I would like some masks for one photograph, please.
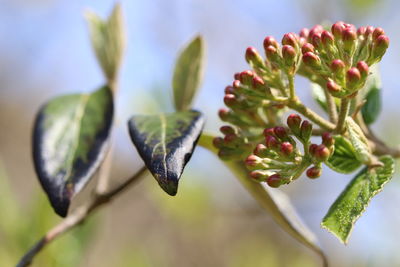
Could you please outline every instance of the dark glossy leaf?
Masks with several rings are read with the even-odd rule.
[[[361,171],[349,184],[330,208],[327,214],[322,221],[321,225],[337,237],[342,243],[347,243],[350,234],[357,219],[362,215],[372,198],[373,197],[382,190],[383,186],[391,179],[394,172],[394,161],[392,157],[388,156],[384,156],[379,159],[385,166],[369,170],[366,168]]]
[[[92,176],[105,156],[113,117],[113,97],[109,87],[103,87],[90,94],[75,94],[58,97],[47,103],[38,113],[34,128],[33,139],[33,153],[36,172],[43,187],[46,192],[55,211],[61,216],[66,217],[71,198],[79,192]]]
[[[131,118],[129,122],[129,129],[131,138],[139,153],[148,168],[164,191],[171,195],[176,195],[179,180],[185,166],[189,160],[193,152],[204,125],[204,119],[201,113],[194,111],[187,111],[183,112],[177,112],[168,114],[148,115],[136,115]]]
[[[116,4],[110,16],[105,20],[100,17],[95,13],[90,11],[85,14],[88,22],[91,40],[95,53],[105,75],[110,83],[115,82],[116,76],[122,60],[123,53],[125,49],[126,39],[123,20],[122,10],[120,4]]]
[[[367,94],[365,98],[366,102],[362,108],[361,112],[365,123],[369,125],[376,121],[381,111],[381,91],[378,87],[373,87]]]
[[[181,53],[178,58],[176,64],[172,82],[175,108],[178,111],[185,111],[191,108],[193,99],[196,93],[201,81],[202,72],[203,64],[203,42],[202,37],[198,36],[188,44]]]
[[[338,135],[334,137],[335,141],[335,149],[333,154],[326,163],[326,165],[336,172],[345,173],[351,173],[360,167],[362,164],[357,158],[356,153],[352,145],[345,137]]]

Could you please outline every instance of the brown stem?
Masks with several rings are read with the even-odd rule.
[[[344,130],[346,117],[348,116],[350,108],[351,101],[347,98],[342,98],[341,103],[339,116],[335,132],[341,134]]]
[[[29,266],[32,262],[34,258],[45,246],[49,244],[58,237],[67,232],[81,223],[96,209],[107,203],[131,185],[136,181],[143,176],[143,174],[147,171],[147,167],[142,167],[137,173],[122,183],[113,188],[101,195],[96,194],[94,199],[85,205],[78,208],[70,214],[62,221],[51,229],[34,245],[31,248],[21,259],[17,265],[17,267],[22,267]]]

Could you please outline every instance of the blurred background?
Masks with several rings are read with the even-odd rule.
[[[382,26],[391,40],[391,45],[380,66],[382,75],[384,107],[379,121],[373,126],[377,133],[391,145],[400,144],[398,117],[400,93],[398,79],[400,41],[398,31],[400,20],[398,14],[400,2],[393,0],[286,0],[276,1],[256,0],[238,1],[218,0],[175,0],[122,1],[128,35],[128,45],[120,78],[120,89],[117,100],[116,128],[113,134],[115,149],[111,179],[115,182],[134,173],[142,163],[129,139],[126,122],[132,114],[171,111],[171,80],[174,63],[179,49],[195,35],[201,33],[207,44],[207,62],[203,86],[194,106],[207,115],[206,131],[216,132],[220,125],[216,112],[223,104],[223,88],[232,81],[234,73],[248,68],[243,56],[247,45],[261,49],[264,36],[273,35],[279,40],[285,32],[297,32],[303,27],[310,27],[317,23],[343,20],[358,25]],[[311,251],[303,247],[279,228],[238,183],[225,167],[210,153],[198,147],[182,178],[178,196],[173,198],[163,193],[152,177],[147,177],[88,220],[86,224],[51,244],[38,258],[33,266],[152,266],[173,267],[200,266],[257,267],[262,266],[321,266],[320,259]],[[105,82],[89,42],[87,26],[82,15],[88,7],[106,17],[115,2],[110,0],[85,1],[41,0],[0,0],[0,266],[13,266],[24,252],[49,228],[60,220],[53,212],[36,178],[31,159],[31,132],[34,116],[40,106],[49,99],[60,94],[93,90]],[[333,266],[400,266],[398,248],[400,217],[400,184],[397,176],[385,188],[384,192],[376,196],[363,216],[358,222],[346,247],[318,225],[329,207],[353,176],[337,175],[325,168],[324,175],[318,180],[301,179],[284,188],[309,227],[316,233]],[[297,79],[297,90],[302,100],[321,112],[311,98],[309,85],[303,79]]]

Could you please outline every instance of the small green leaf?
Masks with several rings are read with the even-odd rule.
[[[325,255],[319,245],[317,238],[314,234],[303,222],[292,205],[288,196],[279,190],[270,188],[264,183],[253,182],[248,175],[248,171],[242,162],[232,161],[222,161],[235,175],[240,182],[249,192],[260,205],[271,215],[278,225],[284,229],[289,234],[304,245],[310,248],[320,255],[324,263],[323,266],[327,266],[327,260]],[[203,133],[198,144],[217,155],[218,151],[212,144],[213,136]]]
[[[86,12],[85,16],[88,23],[92,45],[95,51],[97,58],[108,81],[111,83],[115,82],[117,71],[118,73],[126,43],[126,36],[124,28],[122,10],[120,4],[116,4],[110,16],[105,21],[95,13],[91,11]]]
[[[202,130],[204,123],[204,119],[201,113],[196,111],[185,111],[167,114],[149,115],[136,115],[131,118],[129,122],[129,129],[131,138],[139,153],[148,168],[164,191],[171,195],[176,195],[178,186],[179,179],[185,166],[190,159]]]
[[[371,151],[369,146],[368,141],[359,125],[351,118],[353,117],[347,117],[346,120],[346,127],[348,131],[350,139],[350,141],[352,144],[356,153],[355,154],[358,160],[365,164],[369,164],[371,161]]]
[[[347,243],[350,234],[357,219],[362,215],[372,198],[373,197],[382,190],[383,186],[390,180],[394,172],[394,161],[392,157],[388,156],[384,156],[379,159],[385,166],[369,170],[366,168],[361,171],[349,184],[333,204],[321,223],[322,227],[326,229],[336,236],[342,243]]]
[[[35,168],[41,183],[56,213],[63,217],[67,215],[69,204],[73,196],[78,193],[89,180],[97,169],[105,156],[113,117],[113,96],[109,87],[103,87],[91,94],[75,94],[58,97],[47,103],[39,112],[36,119],[33,136],[33,152]]]
[[[177,60],[174,72],[172,85],[173,89],[175,109],[178,111],[183,111],[188,110],[191,108],[193,100],[201,81],[203,69],[203,57],[204,51],[203,46],[203,39],[198,35],[194,40],[192,40],[186,48],[182,51]]]
[[[359,168],[362,164],[357,158],[354,148],[350,142],[343,136],[338,135],[334,136],[335,142],[335,147],[333,155],[329,159],[326,163],[326,165],[336,172],[345,173],[347,174],[352,172]]]
[[[365,123],[369,125],[376,121],[380,113],[381,109],[381,91],[379,88],[373,87],[368,93],[365,98],[366,102],[362,108],[361,110],[363,118]]]

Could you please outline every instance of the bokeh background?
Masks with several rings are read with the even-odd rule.
[[[207,44],[207,61],[204,83],[194,106],[207,115],[206,131],[216,132],[220,125],[216,113],[223,103],[223,88],[232,81],[233,73],[247,69],[243,54],[247,46],[261,47],[265,35],[274,35],[279,41],[283,34],[319,23],[343,20],[359,25],[382,26],[391,40],[391,45],[380,66],[382,75],[384,106],[380,121],[374,125],[375,132],[390,144],[395,145],[400,143],[398,118],[400,93],[398,78],[400,42],[398,31],[400,25],[399,8],[400,2],[393,0],[287,0],[275,1],[257,0],[237,1],[219,0],[170,0],[126,1],[122,2],[128,34],[128,45],[120,78],[120,88],[117,100],[116,129],[113,134],[115,149],[112,172],[112,182],[130,176],[142,163],[128,137],[126,122],[133,113],[149,113],[171,110],[171,77],[175,59],[180,48],[196,34],[202,34]],[[249,267],[274,266],[320,266],[321,262],[316,255],[283,232],[246,192],[224,166],[213,155],[198,147],[182,178],[178,197],[172,198],[161,191],[153,178],[147,177],[105,208],[98,212],[82,227],[54,242],[37,259],[34,266],[160,266],[164,267],[209,266]],[[112,8],[114,1],[106,0],[86,1],[66,0],[0,0],[0,266],[13,266],[21,255],[50,227],[60,220],[53,212],[36,179],[31,160],[31,128],[36,111],[46,100],[61,94],[91,90],[105,82],[90,46],[87,27],[82,15],[85,9],[90,8],[105,16]],[[384,192],[376,196],[363,216],[357,223],[348,246],[341,245],[338,240],[320,227],[319,223],[331,204],[352,177],[344,175],[337,175],[325,168],[323,177],[317,180],[300,179],[284,189],[289,195],[304,220],[317,235],[333,266],[400,266],[398,248],[400,217],[400,184],[397,176],[385,188]],[[302,100],[321,112],[311,99],[309,86],[303,79],[297,79],[297,89]]]

